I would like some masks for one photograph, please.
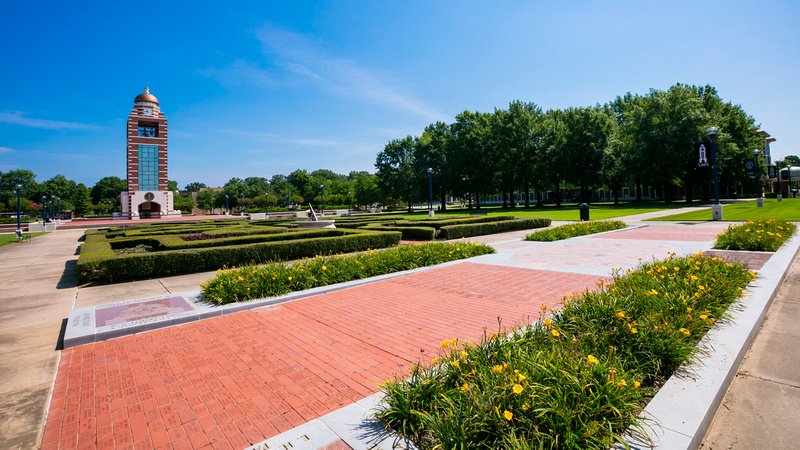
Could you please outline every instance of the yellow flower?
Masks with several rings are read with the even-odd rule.
[[[708,317],[705,315],[700,315],[699,317],[702,321],[706,321]]]
[[[638,332],[636,328],[631,328],[630,330],[631,334],[637,334]]]
[[[552,331],[551,329],[551,335],[554,337],[558,337],[560,334],[557,330],[553,329]]]
[[[690,331],[689,330],[684,328],[680,328],[679,331],[683,333],[685,336],[689,336],[690,335]]]
[[[547,305],[546,304],[542,304],[541,307],[540,307],[542,311],[546,311],[547,307]]]
[[[289,276],[288,279],[288,281],[291,281],[293,277]]]
[[[515,370],[515,378],[520,382],[525,380],[526,378],[527,377],[519,373],[519,370]]]
[[[323,271],[327,270],[326,266],[323,265],[322,268]]]
[[[597,357],[596,359],[593,355],[588,355],[587,358],[587,362],[590,364],[594,364],[598,363]]]
[[[465,359],[468,355],[466,351],[461,351],[461,357]]]
[[[468,377],[474,375],[475,373],[474,369],[473,371],[472,369],[470,372],[465,375],[466,376]]]
[[[523,411],[528,411],[530,409],[530,405],[528,403],[524,403],[522,406]]]
[[[517,384],[515,384],[512,389],[515,394],[519,394],[523,391],[523,387],[521,385]]]
[[[457,368],[456,369],[460,368],[460,364],[458,360],[456,360],[452,362],[453,367]]]
[[[692,312],[692,308],[688,307],[687,310],[688,313],[691,313]]]
[[[464,383],[460,390],[464,392],[468,392],[469,391],[469,387],[467,383]]]
[[[677,271],[675,272],[680,271],[680,267],[674,267],[674,270]]]
[[[238,276],[238,280],[241,281],[245,280],[240,276]]]
[[[625,317],[625,313],[624,311],[620,311],[616,313],[616,317],[620,319]]]
[[[431,361],[432,364],[437,364],[439,362],[438,358],[433,358]]]
[[[575,344],[577,343],[577,341],[575,337],[572,338],[572,343]]]
[[[641,383],[638,381],[634,381],[633,386],[636,390],[637,389],[640,387]]]
[[[546,327],[548,327],[548,330],[551,326],[551,319],[549,318],[545,318],[543,322]]]
[[[504,366],[502,365],[496,365],[491,369],[492,373],[493,373],[497,374],[502,372],[504,368]]]
[[[508,421],[511,421],[513,417],[513,415],[510,411],[506,410],[505,410],[503,414],[505,419]]]
[[[616,383],[617,388],[618,387],[627,386],[627,384],[625,380],[623,378],[620,382]]]

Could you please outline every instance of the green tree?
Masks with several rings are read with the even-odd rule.
[[[168,180],[168,190],[175,192],[179,191],[178,183],[176,181]]]
[[[355,205],[364,205],[369,206],[380,202],[380,191],[377,182],[377,176],[364,171],[359,172],[350,172],[349,177],[353,182],[353,189],[351,192],[351,199]]]
[[[599,176],[602,166],[602,160],[607,149],[612,129],[612,119],[598,107],[588,108],[570,108],[564,111],[563,119],[565,127],[565,141],[562,149],[568,169],[565,173],[565,181],[580,187],[582,202],[588,202],[590,198],[589,193],[590,189],[600,184],[601,180]]]
[[[76,185],[74,197],[72,200],[74,207],[74,213],[79,216],[82,216],[86,214],[91,211],[92,204],[91,199],[90,191],[85,185],[81,183]]]
[[[406,202],[410,213],[413,209],[413,201],[419,198],[420,177],[414,169],[414,152],[417,145],[417,140],[409,135],[405,138],[393,140],[386,145],[383,151],[378,154],[375,165],[378,186],[385,198],[391,200],[400,200]]]
[[[316,189],[312,184],[311,176],[307,172],[306,170],[297,169],[289,174],[287,178],[288,183],[295,189],[298,194],[302,196],[305,202],[311,201],[315,196]]]
[[[457,178],[452,151],[452,132],[449,125],[442,122],[437,122],[426,127],[415,148],[414,155],[414,172],[421,175],[428,183],[422,182],[422,197],[427,199],[430,195],[428,191],[431,188],[427,185],[432,181],[434,192],[439,199],[442,211],[446,211],[447,201],[447,195],[452,192],[453,186],[456,182]],[[428,180],[427,168],[433,169],[431,176]]]
[[[215,195],[213,190],[209,189],[201,189],[197,194],[196,200],[198,208],[206,210],[212,210],[214,207]]]
[[[190,192],[200,192],[202,188],[207,188],[207,184],[200,182],[191,182],[185,186],[185,191]]]
[[[7,204],[12,198],[16,199],[16,185],[19,184],[23,186],[21,193],[22,196],[34,202],[37,202],[37,196],[41,198],[39,184],[35,180],[36,176],[31,170],[18,169],[5,172],[0,172],[0,202]]]
[[[127,182],[115,176],[109,176],[100,179],[91,189],[91,193],[92,201],[96,204],[106,200],[114,200],[122,192],[127,190]]]
[[[173,210],[179,210],[183,212],[190,212],[194,206],[194,201],[190,195],[185,197],[180,195],[175,195],[173,199]]]
[[[459,156],[455,163],[458,179],[462,182],[458,185],[463,188],[463,191],[472,193],[477,202],[475,207],[480,208],[480,194],[491,193],[494,189],[499,156],[499,147],[491,143],[490,138],[489,114],[477,112],[464,111],[456,116],[456,120],[451,126],[453,137],[453,152]]]

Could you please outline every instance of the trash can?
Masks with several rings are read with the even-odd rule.
[[[581,203],[579,207],[580,211],[580,220],[583,221],[589,221],[589,205],[585,203]]]

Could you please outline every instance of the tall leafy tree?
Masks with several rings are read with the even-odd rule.
[[[386,199],[403,201],[407,204],[409,212],[412,211],[412,202],[419,199],[419,187],[421,179],[414,166],[414,154],[418,140],[408,135],[406,138],[393,140],[386,145],[383,151],[378,154],[375,165],[377,173],[378,186]]]
[[[188,183],[185,187],[185,191],[190,192],[200,192],[200,190],[207,187],[208,186],[204,183],[200,182],[190,182],[192,183]]]
[[[457,170],[457,176],[460,180],[465,192],[470,192],[476,200],[476,207],[480,209],[480,195],[492,192],[496,183],[496,177],[498,158],[498,146],[490,141],[490,135],[489,114],[477,112],[464,111],[456,116],[456,120],[451,126],[453,137],[453,149],[457,157],[454,165]]]
[[[599,107],[591,107],[589,108],[570,108],[563,112],[563,120],[565,127],[565,138],[562,150],[568,169],[565,173],[565,180],[581,188],[581,201],[585,202],[589,201],[589,190],[599,184],[603,158],[607,149],[612,129],[612,119]]]
[[[447,204],[447,196],[451,191],[456,179],[455,161],[452,152],[452,133],[449,125],[442,122],[437,122],[426,127],[419,139],[414,154],[414,172],[428,178],[427,168],[433,169],[428,180],[428,184],[423,183],[422,189],[422,198],[428,198],[431,187],[439,199],[442,211],[446,210]]]
[[[114,200],[122,192],[127,190],[127,182],[115,176],[109,176],[99,179],[91,189],[92,202],[96,204],[106,200]]]

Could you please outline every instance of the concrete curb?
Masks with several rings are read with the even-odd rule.
[[[700,444],[740,365],[763,321],[800,247],[800,239],[793,238],[772,256],[758,273],[759,277],[750,284],[748,296],[730,307],[728,320],[718,324],[706,334],[699,345],[706,353],[698,356],[698,361],[684,370],[675,373],[651,400],[640,416],[650,423],[643,424],[652,441],[635,432],[625,440],[633,450],[648,449],[697,449]]]

